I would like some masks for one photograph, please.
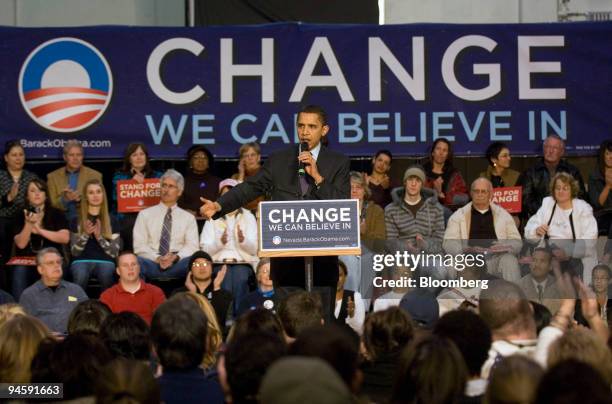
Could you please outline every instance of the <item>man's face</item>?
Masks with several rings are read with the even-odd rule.
[[[126,254],[119,257],[118,264],[116,271],[122,281],[129,282],[133,282],[139,279],[140,269],[137,258],[134,254]]]
[[[470,192],[474,208],[481,209],[481,210],[489,208],[490,201],[492,196],[490,187],[486,181],[476,181],[472,186]]]
[[[207,259],[203,258],[198,258],[192,263],[191,270],[192,275],[194,281],[204,282],[210,280],[212,276],[213,265],[212,262]]]
[[[538,281],[543,281],[548,275],[550,271],[551,267],[551,257],[546,252],[540,251],[534,251],[532,258],[532,262],[530,266],[531,273],[534,279]]]
[[[71,147],[64,155],[64,161],[65,159],[67,169],[71,171],[75,171],[79,169],[82,165],[83,161],[83,150],[79,147]]]
[[[47,253],[42,256],[41,263],[37,265],[37,269],[40,275],[43,282],[46,286],[53,286],[58,285],[62,277],[63,272],[62,269],[62,257],[55,253]]]
[[[300,142],[308,142],[309,151],[316,147],[320,142],[323,136],[325,136],[329,130],[329,126],[323,125],[318,114],[314,113],[299,113],[297,120],[297,131]]]
[[[269,263],[261,266],[257,272],[257,280],[260,287],[272,287],[273,283],[270,277],[270,265]]]
[[[543,147],[544,157],[545,162],[551,164],[555,165],[559,163],[564,154],[565,149],[562,141],[554,137],[550,137],[545,140]]]
[[[169,204],[173,204],[177,202],[179,198],[182,193],[178,188],[177,183],[174,179],[169,177],[165,177],[161,183],[161,199],[163,203]]]
[[[599,269],[593,270],[592,276],[593,288],[594,292],[598,294],[605,293],[609,287],[609,283],[610,279],[607,271]],[[610,298],[610,296],[607,297]]]
[[[407,195],[412,197],[417,196],[419,195],[422,187],[422,182],[419,177],[413,176],[411,176],[406,179],[405,186],[405,188]]]

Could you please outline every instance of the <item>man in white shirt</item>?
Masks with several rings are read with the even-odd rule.
[[[161,178],[161,203],[141,211],[138,215],[133,232],[133,238],[134,252],[138,257],[139,264],[147,280],[155,279],[184,278],[188,271],[188,263],[191,256],[198,248],[198,232],[195,217],[191,214],[177,206],[177,202],[184,189],[184,180],[182,174],[170,168]]]

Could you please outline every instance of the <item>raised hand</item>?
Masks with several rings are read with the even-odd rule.
[[[214,280],[213,285],[215,291],[220,289],[227,272],[227,265],[224,264],[218,272]]]
[[[208,219],[212,218],[215,214],[221,210],[221,206],[216,202],[211,201],[201,197],[200,199],[203,204],[200,208],[199,211],[200,215],[206,219]]]

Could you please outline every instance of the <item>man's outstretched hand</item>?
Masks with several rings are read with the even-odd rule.
[[[206,199],[202,197],[200,197],[200,199],[203,204],[199,209],[199,211],[200,215],[206,219],[211,219],[215,214],[221,210],[221,206],[216,202],[211,201]]]

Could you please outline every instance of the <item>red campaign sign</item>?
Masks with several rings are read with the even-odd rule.
[[[161,195],[160,180],[158,179],[145,179],[143,183],[139,183],[135,180],[121,180],[117,182],[117,192],[118,212],[123,213],[127,213],[138,212],[148,207],[153,206],[159,203]]]
[[[505,209],[510,213],[520,213],[522,209],[522,187],[518,186],[513,187],[505,187],[495,188],[493,194],[493,202],[499,205]]]

